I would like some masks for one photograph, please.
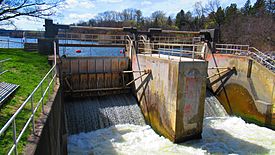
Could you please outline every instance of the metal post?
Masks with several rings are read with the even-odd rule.
[[[169,53],[170,48],[171,49],[169,44],[168,49],[168,57],[169,61],[170,59],[171,52]]]
[[[42,109],[43,114],[44,112],[44,107],[43,98],[44,100],[43,93],[43,82],[42,82],[40,87],[41,89],[41,95],[42,101],[41,99]]]
[[[183,51],[183,46],[181,44],[180,49],[180,61],[181,63],[182,51],[183,53],[182,49]]]
[[[15,146],[14,150],[14,154],[17,155],[18,154],[17,149],[17,144],[16,140],[17,142],[16,137],[16,123],[14,118],[12,125],[13,131],[13,141]]]
[[[124,73],[122,73],[122,77],[123,87],[125,87],[125,84]]]
[[[192,56],[193,62],[194,60],[194,51],[195,53],[194,49],[194,45],[193,47]]]
[[[152,44],[151,56],[152,58],[152,53],[154,49],[154,41]]]
[[[50,82],[51,80],[49,76],[48,78],[48,87],[47,85],[48,89],[48,102],[50,98]]]
[[[174,46],[172,44],[171,55],[172,57],[173,55],[173,50]]]
[[[158,48],[159,57],[160,59],[160,43],[159,45],[159,50]]]
[[[32,95],[30,101],[31,99],[31,108],[33,117],[32,118],[32,126],[33,134],[35,134],[35,127],[34,114],[34,110],[33,101],[33,97]]]

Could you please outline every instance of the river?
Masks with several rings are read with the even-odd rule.
[[[60,56],[64,55],[69,56],[124,56],[124,53],[123,53],[125,49],[121,47],[59,47],[59,52]],[[13,38],[5,36],[0,36],[0,48],[24,48],[23,42],[31,43],[37,43],[37,39],[33,38]],[[59,40],[60,43],[71,44],[97,44],[94,42],[82,41],[76,40]],[[76,52],[76,50],[80,50],[82,52],[78,53]]]

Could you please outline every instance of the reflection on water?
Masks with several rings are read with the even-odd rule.
[[[82,133],[75,135],[69,136],[68,141],[68,151],[70,155],[79,154],[154,154],[231,154],[275,154],[275,132],[269,129],[252,124],[248,124],[240,118],[234,117],[208,117],[204,119],[204,126],[201,140],[196,140],[190,141],[180,144],[174,144],[167,139],[156,134],[148,125],[144,126],[130,125],[131,124],[118,125],[108,128],[102,129],[87,133]]]

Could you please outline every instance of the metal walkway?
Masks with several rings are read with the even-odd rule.
[[[67,127],[69,135],[78,133],[83,132],[87,132],[119,124],[127,124],[144,125],[145,123],[143,116],[135,98],[132,94],[118,94],[120,95],[102,96],[93,97],[77,98],[69,99],[65,100],[65,108],[67,123]]]

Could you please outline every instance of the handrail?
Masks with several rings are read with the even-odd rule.
[[[216,44],[216,46],[238,46],[245,47],[249,47],[249,45],[245,45],[237,44]]]
[[[23,44],[24,42],[15,41],[7,40],[0,39],[0,42],[4,42],[17,43]]]
[[[0,63],[2,63],[6,61],[11,60],[11,58],[7,58],[7,59],[0,60]]]
[[[181,57],[187,57],[186,55],[184,56],[182,55],[187,54],[192,54],[192,58],[194,62],[195,56],[195,55],[199,55],[200,56],[196,58],[205,58],[206,51],[206,47],[204,47],[208,45],[204,44],[180,44],[162,43],[147,43],[144,41],[141,42],[144,44],[144,47],[139,47],[140,50],[142,50],[144,51],[140,53],[143,54],[150,54],[152,57],[153,52],[157,52],[160,58],[160,55],[161,53],[168,54],[168,59],[170,59],[170,56],[174,54],[176,54],[180,57],[180,61],[181,61]],[[187,50],[183,48],[186,47],[192,48],[192,50]],[[176,49],[179,48],[181,49]],[[145,46],[146,45],[148,46]],[[155,48],[156,47],[158,48]]]
[[[119,31],[123,31],[123,28],[119,28],[109,27],[98,27],[84,26],[70,26],[70,28],[84,29],[93,30],[108,30],[113,31],[114,30]]]
[[[252,49],[256,51],[262,55],[263,56],[272,61],[273,61],[274,64],[275,62],[275,60],[269,56],[265,54],[256,48],[254,47],[249,47]]]
[[[159,45],[168,46],[183,47],[199,47],[202,45],[194,44],[182,44],[168,43],[144,43],[146,44],[150,44]]]
[[[3,70],[2,67],[2,63],[6,62],[7,61],[11,60],[11,58],[7,58],[7,59],[0,60],[0,75],[1,75],[7,72],[9,70]]]
[[[53,66],[47,73],[28,97],[27,98],[20,106],[17,110],[12,116],[5,124],[1,129],[0,131],[0,135],[4,134],[4,133],[12,124],[13,136],[13,145],[10,149],[8,153],[9,154],[11,154],[13,151],[16,155],[18,154],[17,150],[17,146],[19,141],[31,122],[32,122],[32,129],[34,134],[35,128],[35,123],[34,118],[35,114],[40,106],[41,102],[42,104],[42,110],[44,113],[44,108],[43,99],[45,98],[46,94],[49,90],[51,85],[55,80],[57,75],[56,72],[56,43],[54,43],[54,64]],[[22,129],[19,134],[17,138],[16,136],[16,127],[16,123],[15,121],[17,116],[23,109],[30,100],[31,103],[32,113],[30,116]],[[33,98],[34,94],[38,91],[39,87],[41,90],[41,97],[38,102],[35,108],[33,106]],[[49,77],[50,73],[52,73],[52,77],[51,80],[48,81],[48,84],[45,90],[43,92],[43,88],[42,85],[47,78]]]
[[[275,60],[271,57],[262,52],[256,48],[255,47],[251,47],[248,45],[230,44],[216,44],[216,50],[232,51],[230,52],[233,52],[229,54],[237,54],[234,52],[243,52],[242,54],[250,57],[256,61],[261,61],[258,63],[260,63],[266,67],[274,71],[275,71]],[[244,47],[248,49],[243,49]],[[232,48],[227,48],[230,47]]]
[[[263,62],[273,69],[275,69],[275,65],[272,64],[264,59],[260,56],[255,53],[251,52],[251,54],[255,56]],[[253,58],[253,57],[252,56],[252,58]],[[255,59],[255,58],[254,57],[254,59]],[[264,64],[263,63],[263,65],[264,65]]]

